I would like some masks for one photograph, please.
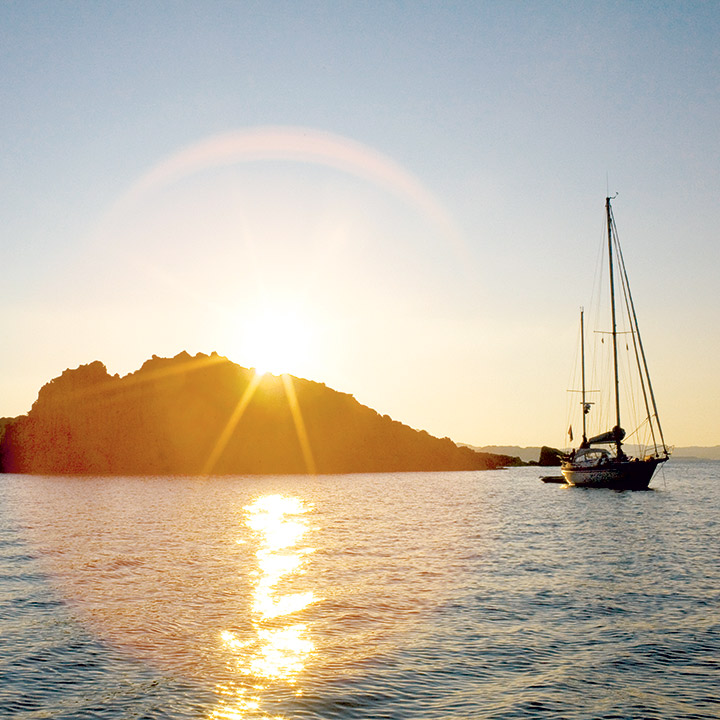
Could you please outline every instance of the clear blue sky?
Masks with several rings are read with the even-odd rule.
[[[99,358],[112,373],[130,373],[151,355],[217,350],[245,367],[261,363],[324,382],[413,427],[472,444],[561,444],[578,307],[588,301],[607,190],[619,193],[615,206],[668,442],[679,445],[720,443],[718,358],[720,354],[720,203],[720,5],[710,2],[21,2],[0,4],[1,290],[0,416],[27,413],[41,385],[67,369]],[[272,138],[266,128],[281,128],[290,144],[208,159],[138,198],[127,194],[147,173],[213,138]],[[258,323],[264,318],[291,340],[258,359]]]

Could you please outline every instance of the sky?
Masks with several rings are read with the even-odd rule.
[[[134,372],[150,356],[217,351],[239,364],[321,381],[408,425],[463,444],[562,445],[566,443],[568,391],[576,355],[578,310],[590,299],[608,192],[613,202],[667,442],[676,446],[720,444],[720,284],[717,280],[720,261],[720,5],[712,2],[157,2],[25,2],[0,3],[0,146],[0,249],[0,417],[28,413],[41,386],[67,369],[100,359],[113,375]]]

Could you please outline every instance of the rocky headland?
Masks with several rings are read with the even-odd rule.
[[[517,457],[476,451],[414,429],[362,405],[351,395],[333,390],[323,384],[289,376],[259,375],[220,356],[182,353],[173,358],[152,357],[139,370],[126,376],[110,375],[104,365],[97,361],[65,372],[42,387],[28,415],[4,420],[0,454],[2,472],[45,474],[116,475],[348,473],[413,471],[482,470],[524,464]]]

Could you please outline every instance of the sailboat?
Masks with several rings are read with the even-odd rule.
[[[617,490],[647,490],[656,468],[668,459],[670,452],[664,440],[635,311],[611,205],[612,198],[606,197],[607,244],[609,267],[609,285],[612,352],[614,415],[614,427],[592,437],[587,438],[587,418],[594,403],[589,401],[590,390],[586,390],[584,314],[581,310],[581,342],[582,376],[581,405],[582,415],[582,439],[578,448],[564,455],[561,464],[561,472],[567,484],[580,487],[609,488]],[[625,452],[626,433],[621,424],[621,401],[618,353],[619,348],[618,309],[619,303],[627,315],[627,331],[622,333],[631,336],[626,349],[632,348],[633,362],[640,398],[638,405],[644,409],[644,417],[641,424],[648,431],[649,443],[640,457],[633,457]],[[616,276],[619,281],[621,304],[616,300]]]

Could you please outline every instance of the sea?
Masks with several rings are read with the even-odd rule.
[[[671,461],[656,474],[648,493],[570,488],[539,481],[548,469],[527,467],[497,471],[320,476],[224,477],[63,477],[0,475],[0,717],[20,720],[111,719],[422,719],[426,718],[701,719],[720,718],[720,462]]]

